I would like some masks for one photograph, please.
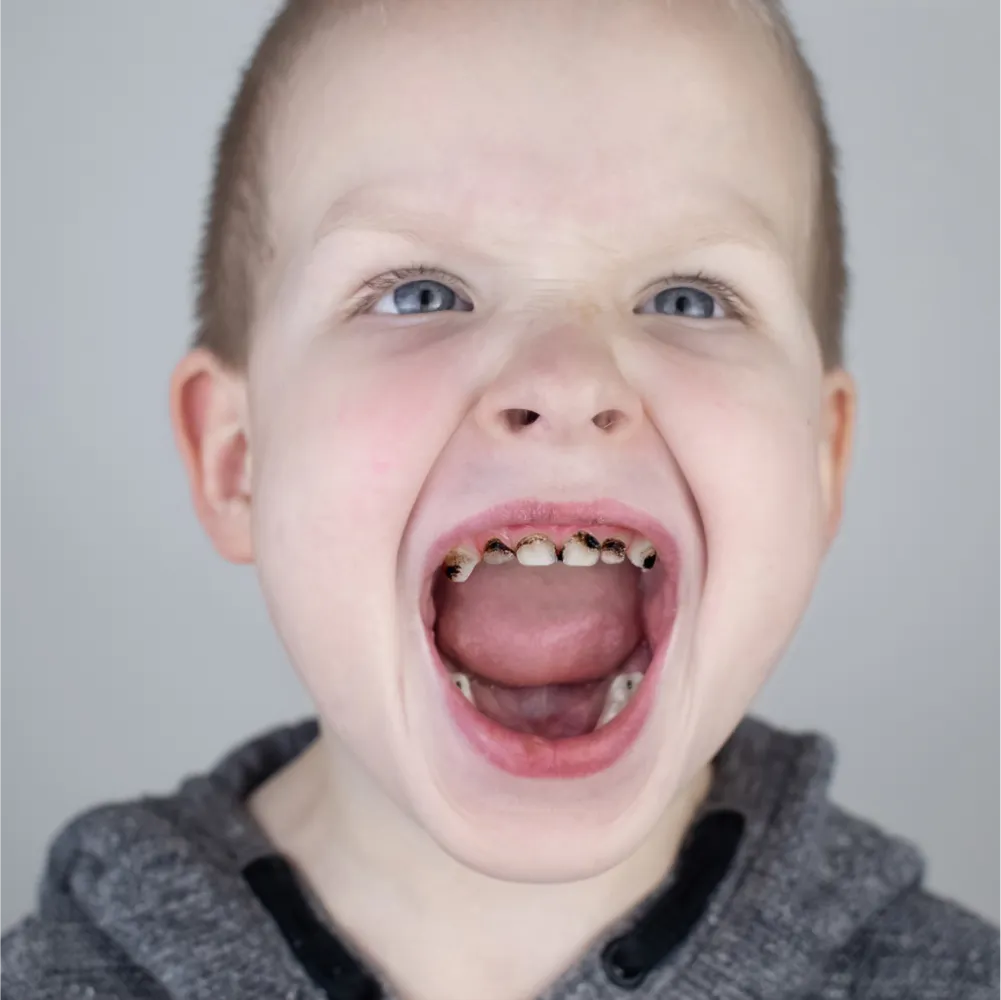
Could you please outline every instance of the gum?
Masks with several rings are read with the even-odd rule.
[[[590,525],[586,524],[553,526],[547,525],[518,524],[520,525],[498,527],[466,537],[453,548],[459,548],[482,555],[488,542],[496,538],[513,551],[523,539],[535,535],[542,535],[549,539],[560,550],[576,532],[585,531],[592,535],[602,544],[609,539],[621,540],[628,547],[636,540],[642,537],[632,530],[612,525]]]

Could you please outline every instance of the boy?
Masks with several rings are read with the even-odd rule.
[[[256,565],[273,619],[320,718],[255,740],[172,796],[101,808],[78,819],[55,842],[38,913],[4,940],[4,996],[400,998],[482,1000],[537,997],[940,997],[997,995],[997,933],[922,887],[919,855],[825,800],[833,753],[823,738],[790,736],[742,717],[793,632],[838,521],[850,449],[854,388],[841,363],[842,246],[831,150],[814,85],[778,8],[761,0],[391,0],[381,4],[291,1],[262,42],[224,131],[203,260],[198,343],[173,375],[172,415],[202,524],[224,557]]]

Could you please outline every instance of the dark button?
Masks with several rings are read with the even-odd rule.
[[[629,990],[637,989],[646,978],[649,970],[634,955],[630,955],[630,940],[628,936],[621,936],[610,942],[603,950],[601,956],[602,965],[608,979],[617,986]]]

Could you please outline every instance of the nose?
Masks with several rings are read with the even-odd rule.
[[[521,347],[481,397],[476,408],[476,419],[483,429],[497,439],[517,436],[567,445],[592,443],[627,436],[640,425],[643,409],[639,396],[624,377],[608,342],[589,331],[565,329],[539,335]]]

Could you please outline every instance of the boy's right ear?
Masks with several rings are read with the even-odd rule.
[[[252,562],[250,451],[246,378],[226,366],[208,350],[198,348],[186,355],[173,371],[170,387],[170,414],[176,442],[187,471],[193,502],[199,519],[218,552],[230,562],[245,563]]]

